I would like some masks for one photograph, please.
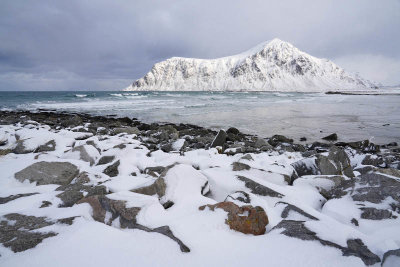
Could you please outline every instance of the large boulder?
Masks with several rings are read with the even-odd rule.
[[[74,165],[68,162],[45,162],[43,161],[35,163],[16,173],[15,176],[16,179],[22,182],[28,180],[31,182],[37,182],[38,185],[53,184],[57,184],[64,185],[68,184],[77,176],[79,172],[78,168]]]
[[[355,177],[350,163],[350,160],[343,148],[332,146],[329,152],[328,156],[318,154],[315,156],[301,160],[291,164],[294,169],[299,177],[305,175],[344,175],[350,177]]]
[[[224,222],[233,230],[241,232],[245,234],[262,235],[264,234],[266,230],[265,228],[268,223],[268,218],[263,208],[258,206],[254,207],[250,205],[247,205],[240,207],[232,202],[222,202],[212,205],[208,205],[200,206],[198,210],[203,210],[207,207],[213,211],[216,209],[222,209],[228,213],[228,217]]]
[[[223,146],[225,144],[227,136],[226,132],[224,130],[220,130],[214,139],[211,144],[211,147]]]
[[[109,197],[96,195],[97,196],[93,196],[87,197],[79,201],[78,204],[87,203],[91,206],[92,210],[92,217],[97,221],[108,225],[112,225],[115,220],[119,220],[119,226],[122,228],[137,229],[142,230],[148,232],[154,232],[162,234],[170,238],[176,242],[179,246],[182,252],[190,252],[190,249],[179,239],[175,236],[168,226],[164,226],[153,229],[137,223],[136,218],[140,211],[141,211],[141,207],[127,207],[126,201],[122,200],[118,200],[110,199]]]

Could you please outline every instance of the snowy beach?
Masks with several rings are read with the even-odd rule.
[[[336,141],[337,136],[332,135],[319,142],[299,142],[281,135],[259,136],[244,134],[235,128],[217,131],[189,124],[144,123],[135,119],[48,112],[2,111],[0,115],[0,169],[2,173],[0,188],[0,266],[42,266],[57,263],[58,266],[87,265],[105,266],[111,264],[122,266],[140,265],[153,266],[219,266],[224,265],[239,266],[266,262],[265,256],[268,251],[268,265],[297,266],[299,262],[312,266],[396,266],[399,260],[400,232],[400,170],[400,149],[395,142],[373,144],[367,140],[356,142]]]

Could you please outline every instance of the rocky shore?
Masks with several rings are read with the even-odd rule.
[[[75,233],[90,226],[93,236],[116,236],[121,240],[138,231],[148,234],[137,237],[143,248],[132,248],[128,252],[139,258],[141,263],[147,265],[167,264],[184,265],[202,259],[212,257],[214,266],[229,262],[233,265],[268,258],[270,262],[288,265],[305,256],[311,266],[398,266],[400,259],[400,149],[399,143],[375,144],[365,140],[354,142],[340,142],[336,134],[327,135],[321,142],[307,143],[307,137],[296,140],[277,134],[267,138],[244,134],[235,128],[216,131],[189,124],[143,123],[134,118],[104,117],[70,113],[59,113],[41,110],[37,112],[19,111],[0,111],[0,266],[22,265],[29,257],[36,257],[38,266],[51,249],[56,257],[68,257],[66,251],[53,249],[64,244],[82,244],[81,249],[88,249],[88,238]],[[288,253],[286,263],[282,258],[282,250],[300,245],[300,249]],[[101,266],[104,251],[100,248],[94,252]],[[238,251],[232,256],[232,246],[220,246],[233,241]],[[163,260],[145,257],[146,251],[160,257],[164,255]]]

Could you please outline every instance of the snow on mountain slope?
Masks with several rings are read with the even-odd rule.
[[[143,77],[137,80],[125,90],[130,91],[221,91],[304,91],[352,90],[372,88],[377,88],[374,84],[357,76],[348,73],[329,60],[316,58],[301,51],[292,45],[279,39],[273,39],[272,41],[263,43],[243,53],[237,55],[214,59],[201,59],[174,57],[155,64],[151,70]]]

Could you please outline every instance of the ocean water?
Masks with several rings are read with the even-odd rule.
[[[0,110],[36,110],[41,109],[61,111],[80,112],[98,115],[110,115],[134,117],[146,122],[159,122],[190,123],[217,129],[234,126],[246,133],[256,134],[263,137],[267,137],[276,134],[281,134],[297,139],[304,136],[310,141],[320,140],[323,136],[336,132],[342,141],[352,141],[369,139],[377,143],[384,143],[394,141],[400,142],[400,94],[386,95],[329,95],[318,93],[239,92],[97,92],[67,92],[0,92]]]

